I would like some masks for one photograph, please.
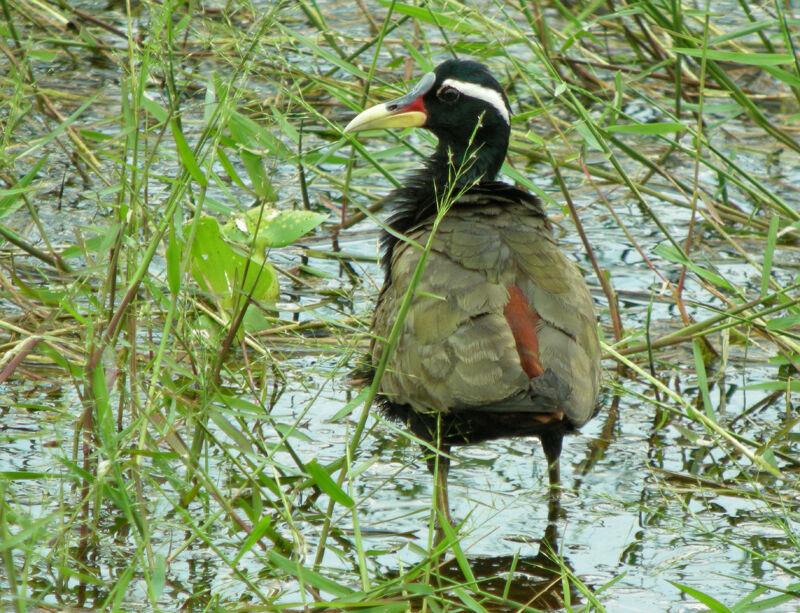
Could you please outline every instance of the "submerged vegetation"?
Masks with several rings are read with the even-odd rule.
[[[569,2],[431,1],[95,2],[0,0],[0,608],[18,611],[83,607],[107,610],[628,610],[795,611],[800,603],[800,412],[800,19],[790,2]],[[600,415],[564,446],[561,508],[547,508],[542,452],[529,440],[504,440],[456,452],[450,493],[463,524],[435,545],[430,482],[412,436],[368,411],[373,391],[354,386],[351,373],[368,341],[366,332],[380,278],[374,241],[383,215],[380,200],[431,147],[424,132],[387,134],[364,145],[340,133],[347,120],[369,103],[388,100],[441,60],[454,55],[483,61],[505,82],[515,115],[505,177],[540,196],[565,248],[584,269],[601,313],[606,391]]]

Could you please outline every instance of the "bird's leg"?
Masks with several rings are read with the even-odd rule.
[[[435,455],[428,458],[427,462],[429,470],[434,477],[434,493],[435,505],[439,516],[452,526],[449,510],[448,492],[447,485],[450,461],[449,458],[450,446],[445,444],[439,444]]]
[[[560,480],[559,461],[563,438],[563,431],[559,429],[539,435],[548,465],[548,473],[549,481],[547,525],[544,536],[540,542],[539,557],[542,561],[542,568],[552,571],[555,582],[560,583],[561,574],[560,570],[564,561],[559,561],[558,542],[558,519],[561,514],[560,499]]]
[[[551,499],[558,500],[560,492],[560,482],[559,459],[562,447],[563,433],[560,429],[540,434],[540,438],[548,466],[548,473]]]

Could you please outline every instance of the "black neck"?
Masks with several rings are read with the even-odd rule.
[[[452,187],[456,192],[469,187],[477,183],[493,181],[502,166],[503,154],[498,155],[496,150],[493,150],[490,144],[484,143],[467,148],[454,146],[440,141],[433,155],[427,161],[425,171],[429,176],[429,181],[440,191]]]
[[[402,232],[413,223],[435,214],[438,206],[476,184],[488,183],[494,181],[501,168],[508,145],[508,133],[493,133],[494,138],[476,138],[474,143],[453,142],[445,137],[441,137],[435,151],[425,162],[424,166],[411,174],[405,181],[405,186],[395,190],[389,199],[394,206],[396,213],[393,217],[392,227]],[[487,136],[484,130],[479,130],[476,136]],[[401,222],[399,227],[395,227],[395,222]]]
[[[492,127],[480,127],[471,135],[464,134],[454,135],[447,133],[437,135],[439,142],[433,155],[427,160],[426,169],[438,187],[452,187],[459,188],[468,187],[477,183],[493,181],[501,168],[509,144],[509,131],[506,125],[501,127],[496,125]]]
[[[388,220],[389,226],[395,231],[402,234],[421,221],[434,216],[443,202],[456,198],[463,192],[474,186],[493,182],[502,165],[507,145],[507,140],[501,148],[484,142],[476,152],[476,146],[471,149],[449,147],[441,140],[434,153],[426,160],[423,167],[415,171],[404,181],[405,185],[393,191],[387,198],[387,203],[393,208],[393,214]],[[388,274],[392,249],[397,240],[391,233],[383,232],[381,243],[383,248],[383,265]]]

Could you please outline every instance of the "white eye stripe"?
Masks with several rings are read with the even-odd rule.
[[[441,92],[444,88],[449,87],[454,88],[464,95],[484,101],[494,107],[507,124],[510,124],[509,112],[505,102],[501,94],[494,89],[473,83],[454,79],[446,79],[442,84],[438,91]]]

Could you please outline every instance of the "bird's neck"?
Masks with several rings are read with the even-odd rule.
[[[425,162],[424,166],[409,176],[404,186],[396,190],[389,198],[395,210],[395,214],[390,222],[394,229],[402,232],[412,225],[428,217],[434,216],[443,204],[451,205],[460,194],[475,185],[494,181],[502,165],[508,146],[508,132],[490,131],[482,128],[469,143],[449,139],[440,135],[438,144],[434,152]]]
[[[451,204],[465,191],[475,185],[494,181],[502,165],[508,145],[507,136],[505,142],[482,141],[480,146],[458,147],[441,139],[433,155],[426,160],[425,165],[407,178],[404,186],[395,190],[387,199],[394,211],[387,224],[396,232],[402,234],[418,223],[435,216],[443,203]],[[392,250],[398,239],[395,234],[384,231],[381,240],[384,254],[382,261],[388,279]]]
[[[442,199],[447,193],[453,196],[477,183],[493,181],[501,168],[508,142],[498,144],[491,141],[474,142],[468,145],[453,143],[441,138],[434,153],[426,162],[426,166],[422,173],[428,175],[430,186]]]

